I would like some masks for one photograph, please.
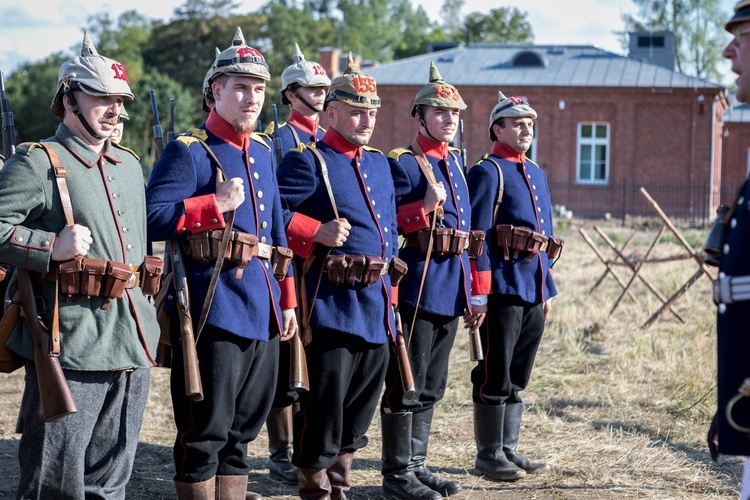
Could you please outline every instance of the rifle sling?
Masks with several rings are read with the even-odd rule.
[[[235,217],[235,211],[231,210],[228,214],[224,232],[220,244],[217,257],[206,294],[197,328],[194,334],[196,345],[198,341],[203,328],[207,320],[208,313],[210,309],[216,289],[228,246],[230,242],[232,229]],[[223,183],[227,180],[227,176],[218,159],[206,142],[197,137],[198,142],[203,146],[212,162],[215,166],[217,171],[216,174]]]
[[[500,165],[495,161],[491,158],[487,157],[486,159],[493,164],[494,164],[497,169],[498,175],[498,193],[493,212],[492,225],[493,229],[497,224],[497,216],[500,204],[501,204],[504,192],[504,177]]]

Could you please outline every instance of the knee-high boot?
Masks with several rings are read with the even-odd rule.
[[[270,455],[268,464],[269,470],[269,474],[272,478],[290,485],[297,485],[298,477],[296,468],[291,462],[293,438],[293,428],[292,424],[293,412],[293,405],[280,408],[272,408],[266,421],[269,443],[269,449]]]
[[[326,469],[298,468],[298,492],[301,500],[330,500],[332,490]]]
[[[382,488],[385,493],[399,499],[410,500],[414,499],[425,500],[433,500],[442,499],[441,495],[423,484],[409,467],[412,455],[411,443],[412,439],[412,413],[382,413],[381,418],[382,438],[383,442],[382,449],[382,469],[383,479]]]
[[[503,449],[503,436],[505,409],[505,405],[483,405],[474,403],[474,431],[477,450],[477,455],[475,461],[475,473],[488,476],[489,478],[501,481],[516,481],[526,476],[526,472],[507,459]]]
[[[431,489],[438,492],[443,496],[447,496],[454,495],[463,489],[461,484],[457,481],[442,479],[431,472],[426,466],[426,458],[428,447],[429,437],[434,410],[431,408],[425,411],[417,412],[413,413],[412,434],[412,463],[410,466],[418,479],[425,485]]]
[[[254,500],[263,498],[259,494],[247,491],[248,475],[217,475],[216,480],[215,500]]]
[[[354,453],[340,453],[338,462],[327,469],[328,476],[331,487],[331,496],[332,500],[346,500],[346,493],[351,488],[351,484],[349,476],[353,461]]]
[[[188,483],[174,480],[174,485],[178,500],[214,500],[215,496],[215,477],[211,477],[209,480],[193,483]]]
[[[548,468],[547,464],[542,462],[531,462],[516,452],[517,444],[519,439],[520,429],[523,411],[523,404],[519,403],[506,404],[503,435],[503,450],[507,459],[523,470],[530,474],[544,470]]]

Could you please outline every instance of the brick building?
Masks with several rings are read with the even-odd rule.
[[[430,61],[434,61],[445,80],[456,86],[469,107],[460,115],[464,121],[465,145],[470,165],[491,148],[488,132],[488,114],[497,101],[498,89],[506,95],[524,95],[538,112],[536,135],[530,156],[548,173],[554,203],[563,205],[577,216],[599,217],[605,214],[653,215],[653,211],[637,190],[643,185],[671,217],[707,219],[719,201],[722,183],[722,116],[727,103],[723,86],[675,72],[671,33],[631,34],[631,50],[629,58],[591,46],[491,45],[474,44],[457,46],[365,69],[378,81],[378,92],[383,100],[371,145],[386,152],[395,147],[409,144],[417,130],[410,116],[413,98],[428,79]],[[339,61],[340,52],[319,53],[319,59],[334,75],[339,73],[328,61]],[[741,143],[750,146],[750,125]]]

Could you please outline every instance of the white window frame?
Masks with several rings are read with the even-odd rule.
[[[598,184],[596,185],[608,184],[609,177],[610,155],[610,151],[611,147],[610,142],[610,124],[606,122],[579,122],[577,126],[576,166],[576,182],[579,184]],[[581,178],[581,148],[585,145],[591,146],[592,150],[591,161],[591,177],[587,179]],[[596,146],[605,146],[605,154],[604,179],[597,179],[593,177],[596,170],[594,162],[596,158],[595,152]],[[594,133],[597,126],[602,126],[606,127],[606,138],[597,138],[595,132],[593,137],[582,137],[582,131],[583,127],[588,125],[594,127]]]

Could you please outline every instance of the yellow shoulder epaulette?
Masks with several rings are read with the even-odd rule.
[[[265,128],[264,133],[269,135],[272,134],[275,130],[275,125],[273,121]]]
[[[459,152],[460,152],[460,149],[452,146],[448,146],[448,149],[452,151]]]
[[[118,143],[112,142],[111,141],[112,146],[127,152],[131,154],[135,157],[136,160],[140,160],[140,157],[132,150]]]
[[[485,153],[482,157],[478,159],[474,165],[476,165],[485,160],[488,158],[489,158],[489,153]]]
[[[370,152],[381,154],[383,154],[382,151],[379,150],[368,146],[363,146],[363,149]]]
[[[403,154],[407,153],[413,155],[413,151],[405,147],[400,147],[392,150],[388,155],[388,157],[393,159],[396,160]]]
[[[190,128],[185,134],[181,134],[174,138],[177,140],[188,146],[199,139],[204,141],[208,138],[207,133],[205,130],[197,128]]]
[[[251,135],[251,139],[265,146],[268,150],[272,150],[271,149],[270,143],[272,143],[272,139],[269,135],[262,133],[257,132],[253,132]]]
[[[15,153],[22,154],[20,155],[28,156],[30,152],[34,149],[38,147],[42,147],[39,142],[25,142],[16,146]]]
[[[316,143],[312,142],[308,144],[301,143],[297,146],[293,148],[289,149],[291,150],[289,151],[302,152],[306,149],[311,147],[315,147],[315,144]]]

